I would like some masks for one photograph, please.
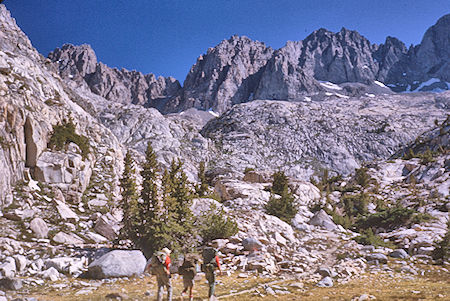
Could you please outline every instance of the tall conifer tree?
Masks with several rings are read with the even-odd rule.
[[[147,256],[160,248],[161,236],[163,231],[162,226],[163,223],[162,218],[163,213],[158,195],[158,188],[157,184],[158,178],[158,164],[156,158],[156,156],[150,143],[148,143],[145,160],[141,174],[143,180],[142,184],[141,197],[142,202],[139,204],[136,225],[136,229],[138,237],[136,243],[137,247],[141,248]]]
[[[121,203],[121,207],[123,211],[123,226],[121,230],[119,238],[122,239],[129,239],[133,241],[136,241],[134,226],[135,219],[137,211],[137,202],[138,196],[137,192],[136,185],[134,178],[135,171],[134,166],[134,162],[129,151],[126,154],[124,162],[124,168],[122,176],[120,180],[120,186],[122,189],[121,195],[122,197]]]

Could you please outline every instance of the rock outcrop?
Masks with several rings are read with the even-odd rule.
[[[299,67],[304,70],[306,74],[318,80],[327,81],[338,84],[346,82],[355,82],[368,83],[374,80],[378,70],[378,65],[373,61],[372,54],[376,47],[357,32],[343,28],[337,33],[333,33],[325,29],[320,29],[314,32],[303,41],[303,47],[302,52],[299,58]]]
[[[255,93],[254,99],[292,100],[296,100],[303,99],[307,93],[322,91],[323,87],[299,65],[299,61],[303,48],[303,42],[289,42],[282,48],[274,52],[273,56],[267,63],[264,69],[257,89]]]

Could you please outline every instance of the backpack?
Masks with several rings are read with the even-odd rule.
[[[167,256],[167,254],[161,251],[157,251],[152,257],[152,262],[151,260],[152,267],[151,271],[153,275],[158,275],[167,273],[165,271],[166,267],[165,264]]]
[[[198,262],[198,258],[193,254],[187,254],[184,259],[183,263],[179,268],[179,274],[192,279],[196,276],[197,272],[196,266]]]
[[[203,250],[202,254],[203,260],[202,268],[201,266],[203,272],[210,272],[214,271],[217,266],[216,258],[217,254],[217,250],[211,247],[207,247]]]

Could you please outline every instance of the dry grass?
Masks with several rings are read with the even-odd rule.
[[[450,274],[446,271],[433,266],[423,266],[427,273],[423,276],[407,277],[403,274],[365,274],[345,284],[336,284],[331,288],[321,288],[305,283],[304,289],[298,289],[288,286],[292,281],[273,278],[259,278],[252,276],[245,279],[238,278],[236,274],[218,277],[219,283],[216,289],[217,294],[221,300],[279,300],[283,301],[292,300],[350,300],[356,296],[367,294],[375,296],[379,300],[450,300]],[[63,300],[105,300],[105,296],[111,293],[118,293],[132,300],[154,300],[156,292],[156,282],[155,277],[148,277],[128,279],[120,279],[113,283],[104,283],[88,294],[76,295],[84,287],[75,285],[80,281],[68,279],[49,285],[31,289],[26,296],[32,296],[40,300],[58,301]],[[288,288],[291,294],[281,296],[258,296],[252,289],[258,287],[258,291],[264,293],[263,283],[275,282],[280,286]],[[206,300],[208,290],[206,282],[203,278],[196,282],[195,291],[196,300]],[[174,300],[181,300],[180,295],[182,288],[182,282],[180,277],[173,277]],[[67,288],[57,289],[51,286],[58,283],[70,284]],[[240,292],[246,292],[242,294],[229,296]],[[149,296],[144,295],[147,291],[151,292]]]

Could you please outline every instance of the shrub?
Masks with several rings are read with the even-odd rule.
[[[338,184],[343,180],[342,175],[338,174],[335,176],[330,177],[328,169],[324,169],[322,174],[318,182],[313,178],[315,177],[310,177],[310,182],[315,186],[321,191],[328,193],[339,188]]]
[[[435,161],[433,157],[433,153],[428,147],[427,150],[423,153],[419,155],[420,160],[421,159],[420,163],[423,165],[425,165],[427,164]]]
[[[294,205],[294,198],[288,195],[284,195],[278,198],[274,196],[272,196],[265,206],[265,209],[268,214],[276,216],[285,222],[290,223],[297,213],[297,210]]]
[[[244,174],[246,174],[250,172],[256,170],[254,168],[246,167],[244,170]]]
[[[223,208],[218,209],[214,203],[208,211],[204,213],[201,217],[200,234],[204,242],[208,242],[217,239],[227,238],[237,233],[238,229],[237,223],[230,217],[226,217]]]
[[[69,120],[65,120],[60,124],[53,127],[53,130],[48,146],[51,149],[61,150],[71,142],[77,144],[81,151],[83,157],[86,158],[90,151],[89,143],[89,139],[86,137],[75,133],[75,126],[71,117]]]
[[[355,173],[355,180],[357,184],[364,188],[370,183],[371,179],[370,175],[368,174],[368,170],[366,167],[362,167],[358,169],[357,169]]]
[[[429,214],[419,213],[412,209],[399,206],[392,207],[383,209],[376,213],[367,216],[361,217],[357,220],[356,225],[357,229],[366,229],[370,228],[379,227],[383,228],[387,230],[392,230],[399,227],[403,225],[409,225],[414,223],[418,223],[429,220],[432,218]]]
[[[198,177],[200,183],[196,185],[195,189],[198,196],[201,197],[205,196],[208,190],[208,184],[206,179],[205,170],[205,162],[203,161],[201,161],[199,166],[198,175],[197,173]]]
[[[412,149],[411,147],[407,152],[405,152],[402,158],[404,160],[409,160],[416,157],[416,156],[413,150]]]
[[[372,229],[369,229],[362,231],[360,236],[355,237],[354,240],[359,243],[365,245],[369,245],[386,247],[393,248],[395,247],[393,243],[391,242],[385,242],[382,238],[378,236],[373,233]]]
[[[441,262],[450,260],[450,220],[447,224],[447,231],[442,240],[438,242],[435,243],[435,248],[433,251],[432,255],[433,259],[434,259]]]
[[[273,182],[271,190],[272,195],[269,200],[265,206],[265,209],[268,214],[273,215],[278,217],[285,222],[290,223],[293,217],[295,217],[297,210],[294,203],[294,198],[289,188],[288,183],[288,179],[283,172],[280,171],[273,174]],[[278,194],[281,197],[277,197],[272,194]]]
[[[345,195],[342,199],[342,200],[344,204],[344,209],[347,216],[351,217],[355,217],[359,215],[364,215],[368,213],[368,211],[367,206],[369,201],[369,197],[368,195],[364,193],[359,193],[361,194],[351,195]]]
[[[339,225],[340,225],[346,229],[347,229],[351,228],[352,224],[351,218],[345,215],[344,216],[340,215],[334,211],[330,212],[327,211],[327,212],[332,218],[334,222],[335,223]]]

